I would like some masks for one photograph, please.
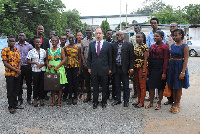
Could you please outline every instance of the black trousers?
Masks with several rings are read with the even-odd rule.
[[[100,82],[101,80],[102,88],[102,103],[107,103],[107,89],[108,75],[106,76],[92,75],[91,74],[92,79],[93,89],[93,103],[98,103],[99,91]]]
[[[17,97],[20,86],[20,77],[21,79],[20,75],[18,78],[16,78],[12,76],[6,76],[6,83],[7,91],[8,105],[9,103],[8,109],[11,109],[16,107],[17,105]]]
[[[71,67],[73,68],[68,68],[66,69],[67,73],[67,78],[68,82],[67,86],[68,84],[69,99],[71,99],[72,98],[72,94],[73,94],[73,98],[75,99],[77,98],[78,88],[78,79],[77,81],[78,77],[77,75],[79,68],[77,67]]]
[[[40,99],[44,99],[44,73],[46,72],[42,71],[40,72],[32,72],[33,78],[33,86],[34,84],[33,89],[33,99],[37,99],[37,97],[38,95]]]
[[[32,91],[32,85],[31,87],[32,79],[32,69],[30,65],[24,65],[26,66],[21,66],[21,78],[20,85],[21,83],[18,95],[18,100],[21,100],[22,98],[23,91],[22,87],[23,83],[23,79],[25,78],[27,87],[27,100],[31,99]]]
[[[91,74],[89,73],[87,68],[84,68],[84,74],[85,80],[85,84],[87,95],[87,97],[91,97]]]

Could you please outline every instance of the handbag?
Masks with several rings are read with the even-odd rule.
[[[170,87],[169,89],[167,82],[164,90],[163,95],[163,96],[168,97],[170,97],[172,92],[171,91]]]
[[[60,73],[56,73],[58,72],[54,73],[46,72],[44,74],[44,90],[51,91],[57,91],[61,90],[60,85]]]

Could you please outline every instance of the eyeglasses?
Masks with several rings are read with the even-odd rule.
[[[95,33],[96,35],[99,34],[104,34],[100,32],[97,33]]]

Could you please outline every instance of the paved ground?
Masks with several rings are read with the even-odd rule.
[[[45,106],[36,108],[27,104],[24,100],[24,110],[18,110],[16,114],[12,115],[8,112],[7,107],[8,107],[6,95],[5,81],[4,74],[4,68],[2,62],[0,62],[0,121],[0,134],[27,133],[63,133],[70,134],[74,133],[79,134],[100,134],[98,133],[107,134],[113,133],[116,134],[139,134],[143,133],[148,134],[174,134],[178,133],[183,134],[200,134],[200,99],[198,98],[200,95],[199,87],[200,71],[200,57],[189,58],[190,85],[191,84],[190,88],[186,90],[184,88],[181,103],[181,112],[178,114],[173,114],[169,112],[170,106],[162,105],[161,110],[155,112],[154,108],[146,109],[142,108],[140,109],[136,109],[131,105],[127,108],[125,108],[121,105],[113,107],[110,105],[113,100],[109,100],[107,108],[104,111],[100,106],[94,110],[92,108],[92,103],[84,103],[80,100],[77,105],[73,105],[69,106],[62,102],[62,108],[48,108],[47,105],[50,104],[50,101],[45,101]],[[168,99],[164,98],[162,104]],[[24,97],[25,99],[26,90],[24,90]],[[133,102],[137,100],[131,99],[130,102]],[[145,105],[149,104],[145,101]]]

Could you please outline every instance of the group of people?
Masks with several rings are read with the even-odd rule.
[[[26,42],[26,36],[24,32],[19,32],[18,37],[19,41],[17,43],[12,35],[8,37],[8,47],[3,49],[1,55],[5,68],[5,72],[7,87],[8,108],[10,113],[15,113],[17,109],[23,109],[22,86],[25,77],[27,88],[27,103],[32,104],[31,98],[32,92],[32,80],[33,82],[33,103],[34,107],[38,107],[38,100],[40,100],[40,106],[44,106],[44,99],[48,99],[47,95],[48,91],[44,90],[44,76],[45,72],[60,73],[60,91],[51,91],[52,102],[48,107],[61,107],[61,100],[66,101],[68,105],[77,104],[77,99],[82,97],[84,102],[90,102],[93,98],[93,109],[97,108],[99,104],[99,87],[102,86],[102,98],[101,104],[102,108],[106,108],[107,104],[107,100],[110,96],[109,84],[112,83],[112,97],[114,100],[111,105],[114,106],[122,103],[121,91],[123,91],[123,106],[128,108],[130,98],[129,77],[134,75],[133,82],[135,86],[134,95],[137,95],[138,101],[132,104],[137,108],[144,107],[144,103],[146,94],[146,84],[149,89],[150,103],[145,108],[153,107],[153,102],[155,91],[157,88],[159,99],[155,110],[161,109],[161,101],[163,97],[163,93],[166,83],[172,91],[172,95],[165,104],[174,103],[169,112],[176,113],[180,112],[180,101],[182,93],[182,88],[189,88],[189,77],[187,67],[189,52],[187,44],[183,41],[185,38],[183,29],[178,29],[178,24],[174,22],[170,25],[171,35],[167,36],[162,30],[158,29],[159,20],[153,17],[150,21],[153,30],[146,36],[141,30],[141,25],[137,24],[134,25],[135,34],[130,42],[124,40],[124,34],[121,30],[116,32],[116,41],[112,40],[112,30],[107,30],[104,39],[104,33],[100,27],[95,30],[95,37],[93,37],[93,30],[91,26],[86,27],[86,36],[83,40],[83,35],[80,30],[76,34],[76,41],[74,33],[73,35],[68,27],[65,31],[66,35],[61,35],[59,39],[54,30],[50,32],[50,40],[43,37],[44,28],[41,24],[36,27],[37,35],[28,42]],[[78,77],[82,78],[80,84],[81,89],[78,94]],[[83,98],[84,86],[86,89],[87,97]],[[58,94],[58,100],[54,99],[56,94]],[[93,90],[91,90],[91,84],[92,82]],[[147,76],[149,81],[146,83]]]

